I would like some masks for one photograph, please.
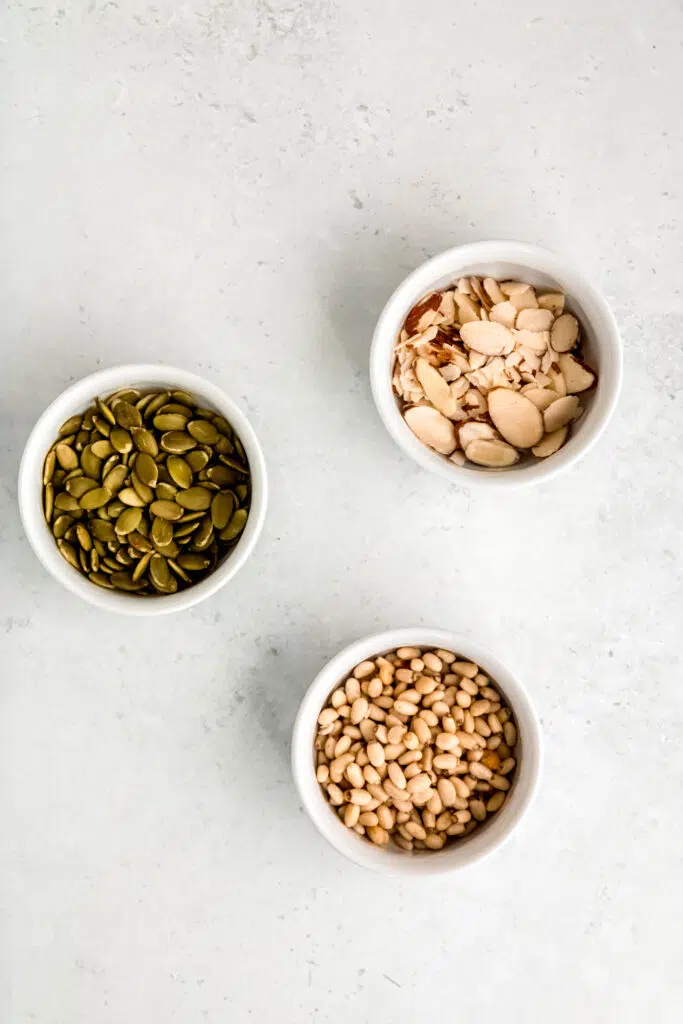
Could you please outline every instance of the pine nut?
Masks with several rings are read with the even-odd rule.
[[[373,661],[367,660],[357,665],[353,672],[353,676],[358,680],[362,680],[375,673],[375,665]]]
[[[488,781],[492,787],[498,790],[507,791],[510,787],[510,782],[503,776],[499,774],[492,774],[491,778]]]
[[[359,729],[364,742],[369,743],[373,741],[376,735],[377,725],[373,721],[367,718],[359,723]]]
[[[425,773],[420,773],[409,780],[407,784],[408,792],[413,796],[420,791],[430,787],[431,783],[429,776]]]
[[[408,821],[402,827],[405,834],[416,839],[424,840],[426,837],[426,831],[423,826],[414,821]]]
[[[444,831],[451,825],[453,820],[450,812],[446,811],[439,815],[436,821],[436,829],[439,831]]]
[[[492,731],[487,721],[485,721],[483,717],[479,717],[475,719],[475,730],[478,734],[486,738],[491,737]]]
[[[405,751],[405,747],[403,743],[397,744],[387,744],[385,747],[385,756],[386,760],[394,760],[401,756]]]
[[[375,722],[384,722],[386,718],[386,711],[378,706],[376,702],[374,702],[369,706],[368,717]],[[379,701],[382,698],[378,698]]]
[[[465,831],[465,826],[456,822],[448,827],[447,831],[447,835],[452,836],[462,835]]]
[[[369,702],[366,697],[360,697],[354,701],[351,707],[351,720],[352,724],[357,725],[366,717],[369,709]]]
[[[490,780],[493,774],[491,770],[483,764],[475,762],[470,764],[470,768],[469,769],[470,773],[474,778],[482,780]]]
[[[380,786],[381,782],[381,777],[375,768],[370,764],[363,767],[363,775],[366,782],[367,783]]]
[[[417,736],[419,743],[423,745],[429,742],[431,738],[431,734],[430,727],[422,716],[425,712],[421,712],[419,716],[414,719],[412,723],[412,731]]]
[[[389,779],[385,779],[383,783],[383,788],[390,798],[401,803],[405,802],[407,794],[394,785],[394,783]]]
[[[452,652],[442,649],[437,649],[435,653],[445,664],[450,665],[456,660],[455,656]]]
[[[367,828],[367,833],[372,842],[377,845],[382,846],[388,844],[389,840],[389,834],[385,829],[378,825]]]
[[[458,757],[451,753],[444,753],[433,756],[433,764],[435,769],[441,771],[453,772],[457,768],[459,761]]]
[[[345,775],[352,787],[357,789],[361,789],[365,786],[365,781],[361,767],[354,762],[348,765],[345,771]]]
[[[424,661],[420,658],[411,659],[410,665],[410,669],[415,673],[422,673],[425,666]]]
[[[322,784],[327,782],[329,778],[329,768],[326,764],[322,764],[318,766],[316,774],[316,778],[319,783]]]
[[[348,703],[350,705],[361,696],[361,690],[360,683],[354,678],[349,678],[345,684],[345,691]]]
[[[366,750],[361,748],[358,753],[354,755],[356,761],[361,768],[365,767],[369,763]]]
[[[367,685],[367,694],[369,698],[373,700],[382,695],[383,685],[381,679],[375,678],[369,681]]]
[[[435,791],[431,797],[427,805],[427,810],[436,816],[440,814],[443,810],[443,804],[438,791]]]
[[[425,696],[430,694],[438,687],[438,682],[434,677],[424,676],[420,676],[415,682],[415,689],[421,694]]]
[[[366,787],[373,798],[377,800],[381,803],[386,802],[389,798],[383,787],[382,783],[377,784],[369,782]]]
[[[349,803],[344,807],[343,816],[344,823],[347,827],[352,828],[359,822],[360,811],[360,807],[356,804]]]
[[[514,747],[517,741],[517,731],[515,725],[509,721],[504,724],[504,734],[505,742],[510,748]]]
[[[486,806],[488,813],[494,813],[501,808],[506,798],[506,794],[502,792],[498,792],[491,797],[487,802]]]
[[[419,648],[411,647],[402,647],[397,649],[396,654],[400,660],[408,661],[421,656],[421,651]]]
[[[421,765],[414,761],[414,762],[407,764],[404,769],[404,774],[406,779],[410,779],[421,773]],[[421,762],[421,755],[418,756]]]
[[[435,673],[440,674],[443,670],[443,665],[442,661],[434,652],[428,651],[423,654],[422,659],[425,666]]]
[[[402,701],[408,701],[413,704],[419,704],[422,699],[422,697],[418,691],[414,689],[406,689],[401,695]]]
[[[460,810],[455,812],[454,816],[457,822],[461,824],[466,824],[471,820],[472,816],[470,810]]]
[[[476,681],[471,680],[461,676],[459,679],[459,684],[461,691],[472,697],[477,695],[479,691]]]
[[[437,735],[435,742],[436,746],[441,750],[448,752],[459,746],[458,738],[456,734],[447,732],[442,732]]]
[[[318,723],[323,727],[331,725],[338,717],[338,711],[333,708],[325,708],[320,713],[318,717]]]
[[[422,751],[418,749],[408,750],[399,756],[398,763],[402,766],[409,765],[422,760]]]
[[[453,718],[449,715],[442,718],[441,724],[444,731],[448,733],[454,734],[457,730],[456,724]]]
[[[388,764],[388,777],[397,788],[401,790],[405,790],[407,785],[405,776],[400,766],[394,760]]]
[[[402,698],[394,702],[393,708],[395,712],[401,715],[405,715],[410,717],[416,714],[417,706],[409,701],[404,701]]]
[[[423,720],[430,728],[437,726],[439,720],[437,715],[430,709],[425,708],[418,712],[418,718]]]
[[[358,819],[359,823],[366,827],[378,825],[379,821],[378,815],[373,811],[365,811],[361,813],[359,808],[359,817]]]
[[[372,798],[368,790],[364,788],[356,788],[346,791],[345,798],[350,802],[359,805],[360,807],[364,807],[371,802]]]
[[[468,800],[470,796],[470,789],[464,781],[457,776],[452,776],[451,781],[456,791],[458,797]]]
[[[385,763],[385,751],[380,742],[373,742],[369,744],[368,743],[367,752],[371,765],[378,767]]]
[[[437,783],[437,790],[445,807],[453,806],[453,802],[456,797],[456,790],[451,780],[444,778],[440,778]]]
[[[343,689],[340,688],[334,691],[330,699],[330,702],[333,708],[338,708],[346,703],[346,695]]]
[[[340,805],[344,803],[344,795],[341,789],[334,782],[327,785],[327,792],[329,796],[331,803],[336,806]]]
[[[354,760],[354,756],[350,752],[346,752],[333,760],[330,765],[330,774],[333,782],[337,783],[340,782],[348,765],[350,765]]]
[[[357,726],[353,725],[348,725],[344,727],[344,734],[352,738],[352,740],[358,740],[362,739],[362,734],[360,730]]]
[[[376,813],[379,825],[380,825],[387,830],[390,831],[394,828],[395,820],[394,814],[390,808],[384,804],[379,806]]]
[[[412,841],[408,840],[400,834],[395,834],[393,837],[394,840],[399,847],[408,852],[413,851],[413,845]]]
[[[516,762],[514,758],[511,757],[504,760],[501,764],[499,770],[499,775],[507,775],[515,768]]]
[[[406,727],[402,725],[396,725],[388,730],[388,743],[395,744],[402,742],[406,745]]]
[[[455,734],[460,745],[463,749],[468,750],[475,749],[478,745],[478,744],[473,735],[467,732],[458,730]]]
[[[352,740],[348,735],[343,735],[337,742],[335,746],[334,753],[335,758],[347,752],[351,746]]]
[[[445,692],[442,688],[438,688],[428,695],[427,695],[422,698],[422,706],[425,708],[432,708],[438,702],[442,700]]]
[[[414,677],[414,673],[409,669],[404,668],[396,669],[395,679],[400,683],[412,684]]]
[[[435,832],[429,832],[425,839],[425,846],[432,850],[439,850],[445,845],[445,838],[441,835]]]

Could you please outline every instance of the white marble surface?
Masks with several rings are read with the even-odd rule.
[[[682,421],[681,8],[671,0],[577,0],[573,3],[309,0],[7,2],[0,17],[0,188],[2,677],[0,719],[1,1019],[3,1024],[276,1023],[500,1018],[517,1024],[595,1022],[674,1024],[681,1012],[682,808],[681,587]],[[456,242],[497,236],[537,240],[577,259],[613,302],[626,345],[626,378],[620,410],[604,441],[573,473],[540,489],[496,497],[450,489],[403,458],[381,428],[370,399],[365,363],[372,324],[390,289],[422,258]],[[371,876],[342,861],[316,834],[297,803],[288,768],[289,734],[298,700],[319,666],[346,641],[378,628],[421,622],[456,626],[489,643],[528,683],[539,706],[547,744],[546,772],[535,813],[520,835],[493,860],[458,877],[411,886]],[[147,359],[166,360],[209,375],[244,404],[266,448],[273,483],[270,513],[258,551],[233,586],[191,613],[158,622],[108,618],[64,593],[42,570],[23,539],[15,502],[17,458],[35,417],[64,384],[103,365]]]

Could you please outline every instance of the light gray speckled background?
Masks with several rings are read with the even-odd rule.
[[[2,610],[0,764],[2,930],[0,1016],[3,1024],[147,1024],[257,1021],[266,1024],[502,1019],[517,1024],[595,1022],[672,1024],[680,1019],[682,886],[681,509],[683,502],[680,98],[683,16],[675,0],[602,0],[490,2],[309,0],[9,2],[1,12],[1,578]],[[411,886],[370,876],[344,862],[319,838],[299,807],[288,770],[288,739],[298,700],[318,667],[344,643],[378,627],[419,622],[457,626],[490,643],[528,681],[544,721],[548,765],[535,813],[520,835],[494,860],[454,878]],[[404,459],[380,426],[370,398],[365,363],[373,321],[392,287],[423,258],[455,243],[496,236],[538,241],[576,258],[612,301],[626,345],[625,387],[618,415],[600,446],[572,473],[542,488],[499,498],[450,489]],[[160,358],[209,375],[243,403],[263,441],[273,481],[270,513],[258,552],[233,585],[192,613],[156,621],[111,619],[67,595],[43,571],[23,539],[15,502],[18,455],[35,417],[66,384],[101,365]]]

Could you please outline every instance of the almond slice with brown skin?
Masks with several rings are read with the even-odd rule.
[[[559,398],[546,409],[542,415],[546,433],[553,433],[570,422],[574,417],[579,407],[579,401],[576,396],[570,395]]]
[[[454,400],[449,386],[437,369],[424,358],[418,358],[415,365],[415,372],[428,400],[441,412],[446,416],[450,416],[454,409]]]
[[[564,313],[557,318],[552,326],[551,335],[551,341],[553,349],[557,352],[567,352],[573,348],[578,338],[579,332],[579,325],[577,320],[571,313]]]
[[[515,464],[519,459],[519,454],[515,448],[501,440],[474,439],[465,450],[465,454],[468,459],[476,464],[489,468],[505,468]]]
[[[487,396],[489,414],[494,425],[506,441],[518,448],[530,448],[540,442],[544,432],[543,416],[532,402],[519,392],[503,388],[497,388],[489,392]]]
[[[423,443],[441,454],[450,455],[456,447],[455,429],[453,423],[436,409],[430,406],[420,406],[407,409],[404,415],[406,423],[418,439]]]
[[[493,321],[481,321],[463,323],[460,332],[462,340],[468,348],[485,355],[501,355],[506,349],[510,340],[510,331],[501,324]]]
[[[559,316],[564,312],[565,302],[565,297],[563,293],[559,292],[549,292],[537,296],[539,308],[550,310],[555,316]]]
[[[536,456],[542,458],[548,457],[558,451],[560,447],[564,444],[568,434],[568,427],[564,426],[551,433],[546,434],[543,438],[540,443],[532,448],[532,453]]]
[[[592,387],[596,379],[596,375],[584,364],[573,355],[566,353],[561,353],[558,358],[560,369],[564,377],[568,394],[576,394],[584,391]]]
[[[521,393],[530,401],[542,412],[554,402],[558,400],[558,394],[551,389],[541,388],[530,384],[523,387]]]
[[[549,331],[552,326],[554,317],[550,310],[537,308],[523,308],[517,315],[515,325],[517,329],[535,332],[544,332]]]
[[[497,433],[491,425],[481,421],[471,420],[459,426],[457,430],[457,434],[460,446],[464,449],[471,443],[476,440],[492,440],[499,439]]]
[[[517,313],[515,306],[507,300],[494,305],[489,312],[489,320],[500,323],[507,328],[513,328],[515,324]]]

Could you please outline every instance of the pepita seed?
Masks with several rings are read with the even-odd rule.
[[[201,523],[194,536],[192,546],[194,551],[203,551],[207,549],[213,540],[214,536],[214,529],[210,518],[207,516]]]
[[[80,464],[85,475],[97,481],[100,479],[100,471],[103,461],[96,457],[92,451],[91,446],[87,445],[83,450],[80,457]]]
[[[90,521],[90,531],[93,537],[102,542],[112,541],[116,539],[116,535],[113,524],[98,518]]]
[[[153,555],[153,551],[147,551],[140,559],[134,569],[132,575],[133,582],[139,580],[145,573]]]
[[[99,553],[95,547],[93,547],[90,552],[90,571],[96,572],[99,568],[100,561],[100,557]]]
[[[134,489],[145,505],[151,503],[155,497],[154,491],[148,486],[141,481],[136,472],[131,473],[131,480]]]
[[[132,436],[127,430],[120,427],[115,427],[110,431],[109,440],[114,449],[121,454],[132,452],[133,446]]]
[[[225,487],[229,486],[239,478],[235,471],[221,465],[210,468],[206,470],[207,479],[221,487]]]
[[[168,558],[168,564],[172,571],[184,581],[190,583],[191,579],[183,569],[183,568],[178,565],[178,563],[171,558]]]
[[[71,434],[75,434],[80,429],[83,418],[81,415],[75,415],[66,420],[59,429],[58,433],[60,437]]]
[[[222,531],[226,528],[232,517],[235,510],[236,503],[233,494],[229,491],[219,491],[213,498],[211,502],[211,521],[216,530]]]
[[[193,472],[187,460],[178,455],[170,455],[167,460],[166,465],[169,474],[174,483],[179,487],[186,489],[191,487],[193,478]]]
[[[207,568],[210,564],[210,560],[205,554],[191,553],[184,553],[179,555],[177,561],[182,568],[189,571],[201,571]]]
[[[199,472],[207,466],[210,460],[210,455],[202,449],[191,451],[185,456],[185,460],[193,472]]]
[[[66,533],[74,523],[73,517],[65,513],[56,517],[54,522],[52,525],[52,531],[55,538],[60,539],[64,537]]]
[[[76,526],[76,535],[81,548],[88,553],[92,547],[92,539],[88,531],[84,525],[79,522]]]
[[[161,446],[163,450],[173,454],[182,454],[195,447],[197,443],[194,438],[180,430],[172,430],[162,434],[161,440]]]
[[[170,521],[161,517],[156,517],[153,521],[150,534],[152,543],[158,547],[164,547],[172,542],[174,535],[174,529]]]
[[[81,568],[79,559],[75,547],[69,542],[63,539],[57,539],[57,547],[62,555],[72,567],[78,570]]]
[[[140,496],[133,487],[124,487],[118,494],[118,499],[126,505],[139,508],[143,508],[147,503]]]
[[[108,439],[101,439],[91,444],[91,449],[96,458],[105,459],[111,456],[114,451],[112,445]]]
[[[97,482],[89,477],[83,476],[77,476],[66,481],[65,485],[67,492],[75,498],[78,499],[89,491],[94,489],[98,486]]]
[[[88,574],[88,578],[97,585],[106,589],[115,589],[110,580],[102,571],[94,571]]]
[[[104,401],[99,398],[95,398],[95,403],[99,412],[112,426],[116,426],[116,419],[111,409]]]
[[[79,465],[78,455],[75,450],[65,443],[58,443],[55,448],[55,453],[57,460],[62,468],[67,471],[75,469]]]
[[[211,503],[212,496],[210,491],[200,486],[196,486],[180,491],[175,498],[175,502],[184,508],[193,511],[202,511],[208,509]]]
[[[107,506],[106,513],[110,519],[116,519],[127,506],[117,498]],[[102,515],[102,511],[98,514]]]
[[[192,395],[180,389],[178,389],[171,392],[171,396],[174,400],[176,402],[189,407],[191,409],[195,409],[197,404]]]
[[[132,575],[126,572],[116,571],[110,577],[111,584],[114,588],[128,592],[137,592],[145,585],[140,581],[133,580]]]
[[[139,389],[134,388],[125,388],[108,396],[107,401],[111,408],[113,409],[116,402],[121,401],[135,404],[140,395]]]
[[[112,467],[106,474],[103,474],[103,485],[113,494],[118,494],[128,476],[128,467],[118,464]]]
[[[78,548],[77,551],[78,559],[80,567],[84,574],[88,574],[90,567],[88,555],[83,548]]]
[[[117,519],[114,527],[116,535],[120,537],[128,535],[137,529],[142,518],[143,514],[141,508],[130,507],[124,510]]]
[[[167,500],[155,500],[149,507],[150,513],[154,516],[167,520],[174,521],[181,518],[183,511],[181,507],[173,501]]]
[[[80,511],[81,507],[79,499],[76,498],[66,492],[60,492],[54,499],[54,507],[63,512],[67,512],[71,513]],[[51,489],[51,485],[47,486]]]
[[[187,432],[200,443],[208,445],[214,445],[218,441],[220,436],[219,432],[213,423],[204,419],[191,420],[187,425]]]
[[[146,553],[152,551],[153,547],[148,538],[139,532],[139,528],[128,535],[128,543],[141,553]]]
[[[151,455],[141,451],[135,462],[135,472],[141,482],[151,488],[156,487],[158,480],[158,467]],[[149,501],[154,500],[150,497]]]
[[[156,553],[151,556],[149,573],[151,582],[156,589],[163,592],[168,592],[173,578],[169,569],[167,561],[162,555]]]
[[[100,508],[110,500],[112,496],[111,492],[106,487],[99,487],[87,492],[82,497],[78,503],[83,510],[92,510]]]
[[[156,456],[159,450],[157,442],[153,433],[144,427],[132,427],[130,431],[135,447],[140,451],[151,456]]]
[[[93,425],[103,436],[108,437],[112,428],[112,424],[104,417],[95,415],[93,418]]]
[[[118,426],[127,432],[131,427],[142,427],[142,417],[140,412],[135,406],[124,400],[120,400],[112,404],[112,409]]]
[[[178,488],[175,485],[164,482],[160,482],[155,489],[155,497],[160,500],[173,501],[178,492]]]
[[[154,417],[153,424],[159,431],[184,431],[187,421],[185,416],[178,413],[168,412],[161,412]]]
[[[45,459],[43,471],[43,486],[47,485],[52,480],[55,468],[56,457],[55,450],[51,449],[48,453]]]
[[[219,534],[220,539],[224,541],[231,541],[240,535],[246,524],[248,513],[243,509],[238,509],[233,515],[229,523]]]

